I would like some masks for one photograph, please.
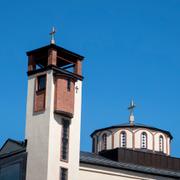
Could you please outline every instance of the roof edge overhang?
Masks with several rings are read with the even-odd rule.
[[[85,57],[78,54],[68,50],[62,47],[58,46],[54,44],[50,44],[45,46],[44,46],[40,48],[29,51],[26,52],[27,56],[29,56],[36,53],[44,51],[46,51],[52,48],[58,51],[62,51],[79,59],[79,60],[83,60],[84,58]]]
[[[95,166],[97,169],[98,165],[100,167],[105,167],[109,168],[125,170],[130,171],[138,172],[147,174],[151,174],[159,176],[175,178],[179,178],[180,176],[179,172],[175,171],[168,170],[164,169],[160,169],[152,167],[143,166],[141,165],[137,165],[130,163],[117,162],[104,157],[100,155],[95,154],[95,156],[97,156],[101,158],[101,159],[94,161],[91,160],[95,158],[89,158],[85,159],[80,157],[80,166],[87,165],[85,164]],[[82,152],[80,153],[87,153],[87,152],[80,151]],[[108,161],[108,163],[106,162],[101,162],[105,160],[106,161]],[[88,154],[92,154],[94,153],[90,153],[88,152]],[[133,167],[129,167],[131,166],[135,166]],[[118,164],[120,163],[121,165]],[[129,164],[130,166],[128,166]]]
[[[142,170],[129,169],[125,167],[120,167],[122,168],[117,167],[113,167],[109,165],[104,165],[100,164],[96,163],[98,164],[92,162],[88,162],[81,160],[80,161],[80,166],[83,166],[84,163],[84,165],[86,164],[91,165],[96,167],[94,168],[100,167],[104,167],[114,169],[119,169],[127,171],[131,171],[131,172],[133,171],[134,172],[147,174],[154,175],[162,177],[166,177],[173,178],[171,177],[175,178],[179,178],[179,176],[177,175],[172,174],[170,175],[160,173],[148,172],[140,171]]]

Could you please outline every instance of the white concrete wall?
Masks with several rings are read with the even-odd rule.
[[[26,180],[46,180],[47,178],[48,161],[49,133],[49,128],[50,112],[52,107],[51,106],[52,87],[51,85],[53,81],[52,72],[53,71],[48,71],[47,74],[46,98],[46,105],[45,112],[39,112],[34,114],[34,96],[35,88],[36,76],[34,75],[28,77],[28,92],[27,99],[26,120],[26,129],[25,136],[28,141],[27,146],[28,157],[27,160],[27,176]]]
[[[170,155],[171,153],[171,148],[170,150],[171,144],[170,146],[171,141],[169,137],[167,137],[167,154]]]
[[[33,114],[34,97],[34,93],[36,76],[30,76],[28,80],[28,89],[27,106],[26,129],[26,139],[28,139],[27,149],[28,153],[27,166],[27,180],[59,180],[60,174],[60,167],[68,168],[68,178],[72,180],[78,179],[79,165],[80,139],[81,113],[82,82],[83,81],[78,80],[74,85],[78,87],[78,91],[75,90],[75,97],[74,116],[71,120],[69,135],[69,153],[68,162],[63,162],[60,160],[61,134],[62,125],[61,124],[63,116],[57,115],[54,114],[54,90],[53,71],[49,70],[47,73],[46,99],[46,107],[44,112],[40,113]]]
[[[76,93],[75,91],[75,103],[74,116],[72,120],[70,131],[70,135],[69,150],[69,170],[68,179],[71,180],[77,180],[79,179],[78,172],[79,167],[80,143],[80,137],[81,119],[81,111],[82,93],[82,80],[81,82],[80,80],[76,82],[75,87],[77,86],[78,88],[78,92]]]
[[[94,165],[86,165],[82,164],[80,165],[79,176],[79,180],[172,180],[172,178],[170,178],[159,176],[146,174],[142,173],[138,173],[130,171],[123,170],[110,168],[96,166]]]
[[[55,115],[55,117],[53,111],[51,114],[50,128],[49,143],[49,153],[48,174],[48,180],[52,180],[52,176],[54,180],[59,180],[60,171],[60,167],[63,167],[68,169],[68,179],[78,179],[79,160],[80,144],[80,132],[81,112],[81,98],[82,90],[81,92],[82,87],[82,83],[83,82],[80,81],[76,82],[75,86],[78,86],[78,91],[75,95],[75,105],[74,116],[71,120],[69,135],[69,153],[68,162],[64,162],[60,161],[61,143],[60,145],[61,139],[61,130],[62,126],[61,124],[62,120],[64,117],[59,115]]]

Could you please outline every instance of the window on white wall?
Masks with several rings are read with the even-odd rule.
[[[102,137],[102,150],[106,150],[107,148],[107,134],[103,134]]]
[[[70,121],[66,119],[63,119],[62,124],[62,130],[61,145],[61,160],[66,161],[68,161],[69,147],[69,132],[70,126],[69,128],[70,124]]]
[[[163,150],[164,144],[164,142],[162,134],[159,138],[159,151],[162,152],[163,152],[164,148]]]
[[[124,130],[122,133],[121,131],[120,138],[120,146],[122,147],[126,147],[126,132]]]
[[[68,178],[68,169],[61,167],[60,170],[60,180],[67,180]]]
[[[141,148],[143,149],[147,149],[147,133],[146,132],[142,132],[141,137]]]

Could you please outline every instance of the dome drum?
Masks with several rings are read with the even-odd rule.
[[[137,150],[149,152],[158,153],[156,154],[170,155],[170,144],[172,137],[172,135],[167,131],[143,125],[132,125],[134,126],[127,124],[129,125],[124,125],[114,126],[94,131],[91,136],[93,139],[93,150],[96,154],[104,150],[109,150],[117,148],[123,148]]]

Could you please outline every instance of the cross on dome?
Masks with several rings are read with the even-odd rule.
[[[129,112],[130,110],[129,123],[132,125],[134,125],[134,110],[136,106],[133,100],[131,100],[130,105],[128,108]]]

